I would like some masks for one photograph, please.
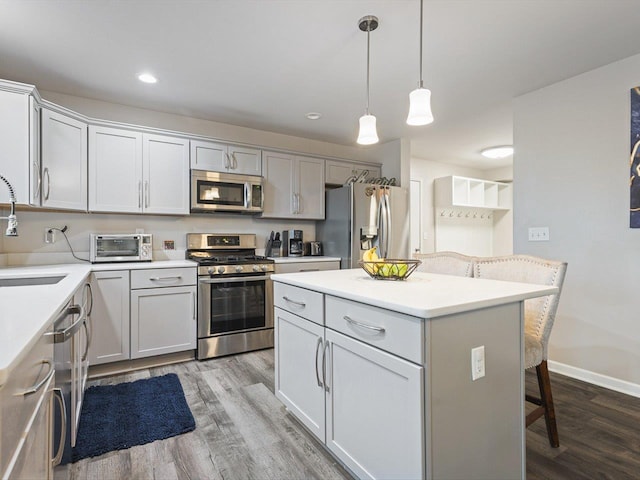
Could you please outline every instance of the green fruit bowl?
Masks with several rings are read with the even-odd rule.
[[[359,264],[368,275],[377,280],[403,280],[409,277],[421,263],[421,261],[416,259],[386,259],[382,261],[359,261]]]

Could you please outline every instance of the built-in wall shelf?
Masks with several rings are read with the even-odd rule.
[[[497,210],[510,210],[512,207],[512,199],[511,184],[457,176],[448,176],[435,179],[435,206],[440,208],[445,207],[455,207],[478,208]]]

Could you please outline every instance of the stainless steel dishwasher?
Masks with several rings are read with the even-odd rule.
[[[74,391],[78,384],[75,380],[76,372],[78,368],[78,360],[87,358],[87,354],[90,342],[90,333],[85,306],[74,303],[72,298],[54,322],[54,330],[51,334],[54,340],[54,360],[56,375],[56,388],[61,394],[64,404],[64,414],[56,411],[54,419],[55,438],[54,451],[63,453],[58,456],[64,464],[71,461],[71,450],[74,445],[77,431],[77,417],[74,406],[77,395],[83,393]],[[83,346],[79,345],[81,337],[78,332],[84,328]],[[83,354],[79,355],[79,348],[84,350]],[[65,442],[62,447],[59,442]]]

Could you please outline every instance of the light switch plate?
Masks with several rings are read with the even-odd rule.
[[[528,230],[528,241],[549,241],[549,227],[530,227]]]
[[[471,350],[471,358],[472,380],[474,381],[485,376],[485,350],[484,345],[482,346],[476,347]]]

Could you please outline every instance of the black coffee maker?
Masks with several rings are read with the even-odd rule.
[[[284,230],[283,233],[283,250],[286,250],[286,256],[303,256],[304,252],[303,237],[303,230]]]

